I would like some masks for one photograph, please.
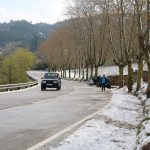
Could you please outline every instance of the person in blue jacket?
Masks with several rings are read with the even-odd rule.
[[[100,80],[101,88],[102,86],[102,91],[105,91],[105,88],[107,84],[107,77],[106,79],[105,75],[103,75]]]

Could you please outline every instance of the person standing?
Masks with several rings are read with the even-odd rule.
[[[107,79],[104,74],[101,78],[100,84],[101,82],[102,91],[105,91],[105,88],[107,83]]]

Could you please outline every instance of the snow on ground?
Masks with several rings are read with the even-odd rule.
[[[138,123],[140,122],[141,109],[140,102],[137,98],[129,94],[122,90],[114,89],[116,90],[112,90],[113,94],[112,100],[111,100],[110,104],[105,107],[102,111],[103,112],[99,114],[90,120],[86,122],[76,131],[66,139],[65,140],[61,142],[59,146],[55,148],[50,147],[50,150],[132,150],[135,148],[136,140],[136,135]]]
[[[114,91],[113,92],[113,97],[112,102],[108,105],[107,109],[104,109],[102,113],[102,115],[106,116],[114,120],[121,122],[125,124],[128,124],[132,126],[137,126],[139,123],[139,119],[137,119],[137,115],[138,117],[141,112],[140,113],[141,108],[140,101],[136,98],[138,97],[132,96],[134,95],[129,94],[122,90],[116,90]]]
[[[141,102],[142,102],[143,106],[143,119],[140,124],[139,129],[138,133],[139,131],[139,133],[137,137],[137,145],[135,150],[141,150],[144,146],[145,148],[145,150],[149,150],[150,148],[150,143],[149,145],[150,141],[150,99],[147,99],[146,97],[146,93],[147,83],[143,82],[142,81],[142,85],[139,91],[136,93]],[[136,85],[135,86],[136,88]]]
[[[98,75],[102,76],[104,74],[107,76],[119,75],[119,67],[114,65],[114,66],[103,67],[99,67],[98,70]],[[133,64],[132,66],[134,71],[137,70],[138,70],[138,64]],[[128,67],[126,67],[128,66],[124,67],[124,75],[127,75],[128,73]],[[71,78],[74,78],[74,74],[75,70],[71,70]],[[144,64],[143,70],[147,70],[147,66],[148,65]],[[78,70],[76,70],[76,78],[80,77],[79,76]],[[67,71],[66,74],[67,78],[69,78],[69,71]],[[81,79],[82,77],[82,69],[81,71]],[[89,70],[89,75],[90,73],[90,68]],[[86,73],[85,74],[86,76]]]
[[[147,91],[147,83],[142,80],[141,83],[141,87],[139,91],[137,93],[136,90],[137,84],[136,82],[133,86],[133,90],[132,93],[136,94],[139,100],[143,103],[144,101],[144,103],[147,102],[146,89]]]
[[[119,75],[119,67],[117,66],[110,66],[106,67],[99,67],[98,71],[99,75],[101,75],[105,74],[106,76]],[[137,70],[138,70],[138,64],[134,63],[136,64],[132,64],[132,67],[134,71]],[[128,67],[126,67],[128,66],[124,67],[124,75],[127,75],[128,73]],[[147,65],[145,64],[144,63],[143,70],[147,70]]]
[[[141,148],[145,145],[147,145],[150,141],[150,120],[148,120],[144,121],[141,125],[142,125],[141,128],[142,126],[140,134],[138,135],[138,139],[136,140],[138,140],[137,144],[138,143],[136,150],[141,150]],[[150,149],[150,147],[147,149],[148,150]]]
[[[52,149],[55,150],[119,150],[126,149],[130,150],[133,149],[135,141],[135,133],[134,131],[130,131],[127,129],[119,128],[115,126],[111,125],[109,125],[103,121],[94,119],[89,121],[84,125],[76,132],[63,142],[61,144],[59,147]]]

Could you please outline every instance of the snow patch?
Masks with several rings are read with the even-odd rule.
[[[59,147],[53,149],[53,150],[96,150],[124,150],[122,149],[130,150],[134,148],[136,134],[135,131],[127,130],[129,129],[119,128],[118,127],[111,125],[109,125],[103,121],[94,119],[92,119],[85,124],[77,131],[72,135],[61,143]],[[50,150],[52,150],[52,149],[51,147]]]
[[[55,148],[50,147],[50,150],[132,150],[135,148],[136,142],[136,134],[137,130],[136,127],[140,121],[139,117],[141,113],[140,111],[141,109],[140,103],[138,99],[130,94],[128,94],[121,89],[122,90],[112,90],[113,94],[112,100],[110,104],[106,107],[105,107],[103,111],[92,119],[83,124],[80,128],[66,139],[65,140],[61,142],[59,146]]]
[[[113,95],[112,100],[108,107],[106,107],[108,108],[103,110],[102,115],[106,116],[114,120],[126,123],[133,125],[138,125],[139,121],[140,120],[136,118],[139,116],[139,113],[143,113],[138,111],[141,109],[140,102],[137,98],[138,97],[132,96],[134,95],[129,94],[122,90],[113,90]]]
[[[142,116],[143,120],[142,119],[141,123],[139,127],[139,133],[137,139],[137,146],[135,150],[141,150],[142,148],[143,147],[150,143],[150,99],[147,99],[146,96],[147,83],[143,82],[142,82],[140,90],[136,93],[141,102],[142,102],[143,106],[143,118]],[[150,149],[149,145],[147,148],[144,149],[146,150]]]

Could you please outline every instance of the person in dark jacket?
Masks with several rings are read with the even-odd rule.
[[[107,84],[107,77],[106,79],[105,75],[103,75],[100,80],[101,88],[102,86],[102,91],[105,91],[105,88]]]

